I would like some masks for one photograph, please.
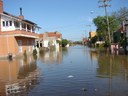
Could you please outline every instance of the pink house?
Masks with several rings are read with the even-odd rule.
[[[14,57],[20,55],[22,55],[25,51],[29,54],[30,52],[31,54],[34,48],[35,43],[35,39],[39,38],[38,37],[38,34],[37,34],[39,30],[39,28],[36,23],[30,21],[25,19],[23,15],[22,14],[22,10],[20,7],[20,14],[19,16],[15,16],[4,11],[3,8],[3,2],[4,1],[0,0],[0,57],[6,57],[10,54]]]

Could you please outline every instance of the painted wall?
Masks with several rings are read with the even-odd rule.
[[[44,40],[43,45],[44,43],[43,47],[48,47],[48,40]]]
[[[10,31],[15,30],[14,23],[14,19],[6,17],[7,16],[1,16],[1,31]],[[8,25],[9,25],[10,21],[12,21],[12,26],[4,26],[3,27],[3,22],[4,20],[5,24],[6,25],[6,21],[8,21]]]
[[[13,56],[20,55],[24,53],[26,49],[27,54],[28,53],[32,53],[34,46],[33,48],[34,44],[34,39],[30,38],[21,37],[7,36],[0,36],[0,47],[1,45],[0,50],[0,57],[4,57],[8,56],[9,53],[13,54]],[[18,43],[19,39],[22,43],[21,44],[20,46]],[[19,48],[23,49],[22,50],[22,52],[18,51],[21,50]]]

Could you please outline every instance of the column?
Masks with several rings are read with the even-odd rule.
[[[22,30],[22,22],[20,22],[20,30]]]

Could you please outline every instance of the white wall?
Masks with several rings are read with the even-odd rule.
[[[44,44],[43,47],[48,47],[48,40],[44,40]]]
[[[1,30],[4,31],[8,31],[15,30],[14,23],[14,19],[7,17],[2,15],[1,20]],[[5,26],[3,28],[3,21],[12,21],[12,26]],[[6,25],[6,23],[4,24]]]

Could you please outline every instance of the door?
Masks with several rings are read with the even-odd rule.
[[[18,40],[18,41],[19,53],[22,53],[22,40]]]

